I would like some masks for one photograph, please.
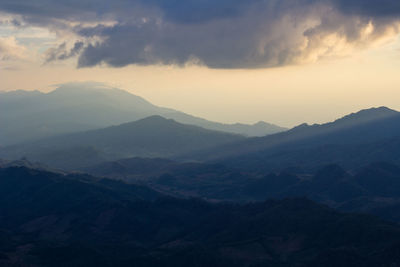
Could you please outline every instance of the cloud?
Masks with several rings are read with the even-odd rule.
[[[348,14],[354,14],[366,16],[379,17],[396,17],[400,15],[400,2],[395,0],[334,0],[333,2],[343,13]]]
[[[319,0],[152,0],[112,1],[98,0],[62,0],[58,1],[44,0],[33,1],[13,0],[3,0],[0,4],[0,10],[22,16],[27,23],[73,34],[81,40],[68,50],[65,43],[47,52],[47,61],[62,60],[78,56],[78,67],[88,67],[103,64],[116,67],[130,65],[172,64],[183,65],[194,62],[213,68],[261,68],[313,62],[322,58],[347,55],[356,50],[365,49],[399,33],[400,5],[399,0]]]
[[[84,46],[84,44],[82,41],[78,41],[76,42],[75,42],[72,48],[68,50],[66,42],[64,42],[57,47],[55,48],[50,48],[46,53],[46,62],[49,62],[57,60],[65,60],[74,57],[80,53]]]
[[[22,59],[25,57],[26,48],[23,46],[19,45],[14,37],[0,37],[0,61],[6,61]]]

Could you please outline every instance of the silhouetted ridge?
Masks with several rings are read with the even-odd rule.
[[[147,200],[155,200],[163,195],[146,187],[124,183],[116,181],[104,179],[99,179],[88,175],[80,174],[64,174],[28,168],[20,166],[18,167],[0,168],[0,179],[1,191],[0,201],[4,205],[3,209],[13,213],[13,206],[26,201],[37,199],[32,205],[36,206],[38,209],[43,210],[50,207],[55,210],[64,208],[70,205],[77,205],[76,199],[93,203],[97,197],[99,203],[95,205],[101,205],[108,201],[113,200],[123,201],[132,200],[138,201]],[[29,207],[25,207],[19,212],[34,212],[29,210]],[[47,206],[40,207],[45,202]],[[40,216],[40,213],[35,215]]]
[[[349,124],[349,126],[354,126],[354,124],[365,123],[370,122],[376,120],[387,118],[392,116],[399,115],[399,112],[388,108],[383,106],[382,107],[366,109],[362,110],[361,111],[344,116],[344,117],[334,121],[334,123]]]
[[[296,266],[303,267],[328,265],[333,267],[354,266],[361,267],[394,266],[400,263],[397,252],[399,248],[400,230],[399,225],[387,223],[368,215],[345,214],[303,198],[276,200],[242,205],[229,203],[214,204],[197,199],[180,199],[165,197],[147,188],[78,174],[64,176],[57,174],[23,168],[0,169],[0,265],[5,266],[32,266],[32,262],[39,266],[167,266],[221,266]]]
[[[306,123],[301,124],[297,126],[290,130],[290,132],[304,132],[310,134],[318,134],[326,132],[341,130],[341,129],[349,127],[353,128],[363,124],[373,123],[374,121],[378,121],[387,119],[396,116],[400,116],[400,112],[384,107],[377,108],[373,108],[361,110],[355,113],[352,113],[336,120],[335,121],[323,124],[316,124],[310,125]]]

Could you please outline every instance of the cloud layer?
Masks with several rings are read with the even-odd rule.
[[[2,0],[0,4],[0,11],[15,15],[15,24],[40,26],[55,30],[60,36],[67,35],[69,44],[65,43],[65,36],[60,46],[47,51],[47,61],[60,60],[78,56],[78,67],[87,67],[103,64],[119,67],[131,64],[145,65],[156,64],[202,64],[212,68],[260,68],[312,62],[321,58],[347,55],[355,50],[368,48],[400,33],[400,1],[396,0],[264,0],[125,0],[106,1],[82,0],[61,0],[57,1],[45,0],[32,1],[18,0]]]

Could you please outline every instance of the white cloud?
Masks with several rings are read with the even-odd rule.
[[[0,60],[4,61],[17,60],[24,59],[26,56],[26,48],[18,43],[15,37],[11,36],[12,37],[0,37]]]

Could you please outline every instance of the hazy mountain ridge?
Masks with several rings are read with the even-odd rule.
[[[108,87],[99,83],[72,83],[59,86],[56,90],[48,93],[42,93],[38,91],[14,91],[0,94],[0,125],[5,128],[0,134],[0,145],[4,146],[55,135],[107,127],[133,121],[154,115],[158,115],[175,120],[182,123],[195,125],[210,129],[245,135],[265,135],[282,131],[287,129],[270,124],[241,125],[212,122],[171,109],[158,107],[140,97],[123,90]]]
[[[213,122],[200,118],[183,113],[179,112],[173,112],[169,113],[163,114],[164,117],[173,119],[179,122],[187,124],[191,124],[203,127],[208,129],[233,133],[239,134],[251,137],[252,136],[263,136],[285,131],[289,128],[282,127],[269,123],[262,121],[252,124],[252,125],[240,123],[228,124]]]
[[[41,266],[136,266],[254,266],[335,266],[392,266],[399,263],[400,259],[396,252],[399,248],[400,229],[398,225],[387,223],[371,216],[340,213],[305,199],[274,200],[243,205],[231,204],[213,204],[198,200],[164,198],[157,193],[142,187],[80,175],[72,177],[24,168],[0,169],[0,230],[0,265],[29,267],[33,264]]]
[[[45,163],[52,167],[67,169],[74,169],[95,164],[107,160],[115,160],[121,158],[138,156],[145,157],[171,157],[180,154],[206,148],[210,148],[222,144],[237,141],[244,138],[243,136],[210,130],[195,126],[182,124],[170,119],[166,119],[159,116],[152,116],[137,121],[96,130],[51,137],[36,141],[3,148],[0,153],[3,158],[12,159],[17,159],[25,157],[31,160]]]
[[[394,159],[400,159],[400,155],[396,155],[389,145],[383,153],[379,144],[394,142],[400,137],[400,112],[381,107],[361,111],[329,123],[318,125],[301,125],[285,132],[264,137],[250,138],[231,145],[229,144],[207,151],[200,152],[195,155],[185,155],[195,159],[216,161],[248,169],[277,170],[298,164],[300,166],[310,164],[314,160],[319,160],[318,155],[327,158],[327,162],[321,162],[325,164],[340,161],[340,156],[352,150],[353,160],[367,155],[362,153],[357,154],[357,150],[365,152],[367,146],[370,150],[368,154],[372,155],[379,152],[381,156],[387,155],[394,156]],[[366,157],[365,161],[358,162],[357,164],[367,164],[368,162],[380,160],[380,157]],[[258,168],[264,163],[271,167]],[[313,153],[319,149],[320,153]],[[314,164],[317,166],[322,164]]]

